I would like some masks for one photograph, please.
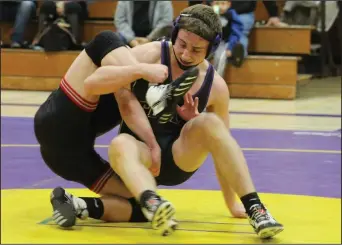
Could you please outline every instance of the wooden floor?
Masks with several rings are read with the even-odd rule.
[[[238,68],[228,65],[224,78],[230,90],[231,97],[236,98],[252,98],[295,99],[297,94],[297,84],[298,78],[297,69],[299,57],[268,55],[249,55],[246,59],[242,67]],[[50,91],[58,87],[61,77],[63,77],[68,68],[79,53],[78,51],[53,52],[49,53],[41,51],[37,51],[20,49],[2,49],[0,58],[4,61],[1,64],[1,89],[28,90],[34,91],[38,90],[43,91]]]
[[[242,67],[236,68],[229,65],[223,77],[226,81],[232,98],[254,98],[292,100],[298,98],[297,83],[300,79],[298,72],[298,63],[304,55],[309,55],[311,51],[311,34],[313,27],[308,26],[269,27],[257,24],[253,27],[249,36],[249,54],[254,54],[247,57]],[[50,53],[28,50],[22,50],[2,49],[1,54],[1,78],[2,82],[1,89],[50,91],[58,86],[60,80],[79,52],[64,52]],[[89,19],[85,21],[82,41],[89,42],[100,32],[106,30],[116,31],[113,19],[118,1],[109,0],[107,1],[97,1],[89,6]],[[0,22],[1,39],[4,44],[9,44],[13,27],[13,23]],[[255,12],[255,21],[267,20],[269,16],[262,2],[258,0]],[[188,6],[188,1],[172,1],[174,18],[176,18],[183,9]],[[25,32],[25,40],[31,41],[37,32],[37,23],[32,21]],[[280,13],[285,1],[277,0]]]
[[[242,66],[238,68],[228,65],[224,77],[230,90],[231,98],[247,98],[282,99],[289,100],[296,99],[298,94],[297,83],[300,79],[298,74],[298,63],[303,55],[308,55],[311,51],[311,26],[266,27],[258,24],[251,31],[249,38],[249,53],[254,55],[249,55]],[[35,90],[50,91],[58,86],[60,79],[65,73],[79,52],[53,52],[47,53],[42,51],[3,49],[1,53],[1,81],[1,89]],[[112,19],[118,1],[101,1],[90,6],[90,19],[85,22],[82,41],[89,42],[100,32],[104,30],[116,31]],[[11,31],[13,27],[13,23],[0,23],[1,36],[3,44],[9,44]],[[31,22],[26,32],[26,40],[32,40],[37,31],[37,23]],[[268,19],[263,6],[259,0],[256,11],[256,20],[263,20]],[[172,1],[174,9],[174,16],[178,15],[181,10],[187,6],[188,1]],[[103,16],[106,20],[96,20]]]

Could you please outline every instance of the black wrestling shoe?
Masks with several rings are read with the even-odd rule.
[[[74,226],[76,223],[76,214],[72,198],[72,196],[66,192],[63,188],[59,187],[56,187],[52,192],[50,196],[50,201],[52,205],[53,209],[53,219],[57,225],[64,228],[68,228]]]
[[[253,228],[260,238],[264,239],[268,239],[274,236],[284,230],[284,229],[283,225],[279,223],[274,219],[266,208],[261,204],[256,204],[252,206],[251,207],[248,213],[248,219]]]
[[[146,101],[149,105],[153,111],[153,115],[158,117],[159,124],[164,124],[170,121],[176,113],[176,108],[178,103],[182,100],[184,95],[188,92],[199,75],[199,71],[197,67],[195,67],[187,70],[177,79],[171,83],[166,85],[154,85],[150,86],[146,94]]]

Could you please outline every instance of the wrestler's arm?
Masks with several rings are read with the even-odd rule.
[[[144,64],[139,63],[139,64],[124,66],[102,66],[98,68],[95,72],[85,79],[84,84],[84,88],[87,93],[95,95],[100,95],[118,91],[119,89],[128,85],[137,80],[145,77],[147,72],[149,68]]]
[[[121,116],[123,120],[132,131],[151,148],[157,147],[158,145],[154,134],[148,119],[145,112],[141,106],[139,102],[133,93],[129,89],[125,88],[122,88],[116,92],[115,95],[119,108]]]
[[[139,45],[131,49],[132,54],[133,54],[138,61],[138,62],[142,63],[155,64],[160,60],[161,54],[161,42],[157,41],[155,41],[153,42],[148,43],[141,45]]]
[[[205,109],[209,112],[213,112],[214,113],[222,119],[228,129],[229,129],[229,103],[230,97],[228,87],[226,83],[223,78],[216,74],[213,82],[212,89],[211,93],[213,93],[213,99],[210,103],[208,107]]]
[[[130,87],[126,85],[126,88],[119,89],[115,94],[116,100],[117,100],[122,118],[130,129],[141,139],[148,145],[151,147],[155,146],[157,143],[150,124],[145,112],[137,99],[134,94],[130,91]],[[157,62],[158,58],[157,54],[153,51],[158,47],[156,43],[150,44],[140,45],[130,50],[131,52],[139,62],[149,63],[152,64]],[[153,56],[151,52],[155,53]]]
[[[119,89],[126,86],[139,79],[143,79],[148,80],[153,83],[163,82],[167,75],[167,68],[165,67],[165,76],[163,79],[163,71],[161,67],[151,67],[151,64],[156,64],[160,56],[160,42],[153,42],[144,45],[140,45],[135,48],[127,50],[126,49],[118,50],[114,50],[103,58],[101,62],[101,66],[85,80],[84,84],[86,92],[90,94],[97,95],[106,94],[111,92],[115,92]]]
[[[129,87],[120,89],[116,94],[115,92],[115,96],[119,106],[120,113],[127,126],[143,141],[146,143],[151,150],[152,164],[150,169],[153,175],[156,176],[159,174],[160,168],[160,148],[157,142],[151,126],[146,114],[136,97],[131,91]],[[151,45],[147,44],[145,45],[138,45],[139,49],[134,52],[132,51],[137,48],[131,49],[132,53],[137,57],[138,62],[143,62],[153,64],[157,62],[161,54],[157,52],[158,44]]]

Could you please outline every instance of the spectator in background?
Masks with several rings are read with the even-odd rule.
[[[173,14],[172,1],[118,1],[118,2],[114,18],[114,23],[118,32],[125,42],[131,47],[150,42],[150,41],[155,40],[162,36],[170,36],[172,28]]]
[[[256,9],[257,5],[257,1],[232,1],[230,8],[235,10],[237,14],[239,14],[241,22],[243,23],[243,34],[241,37],[240,41],[244,48],[245,56],[249,55],[248,54],[248,43],[249,34],[254,25],[255,21],[255,17],[254,13]],[[266,26],[271,26],[280,27],[288,25],[280,21],[276,0],[272,0],[266,1],[266,0],[262,2],[266,8],[268,13],[270,17],[267,22]],[[209,5],[214,1],[210,0],[205,0],[203,1],[188,1],[190,5],[201,3]]]
[[[13,30],[11,36],[11,48],[21,48],[26,46],[24,38],[25,31],[30,20],[31,19],[36,16],[37,2],[35,1],[0,1],[0,21],[7,21],[14,22]]]
[[[61,17],[65,19],[68,24],[70,24],[71,33],[72,33],[76,40],[77,44],[81,43],[83,25],[83,21],[88,18],[88,14],[87,1],[44,1],[40,9],[39,18],[39,26],[38,31],[39,33],[47,26],[56,19]]]
[[[188,5],[191,6],[198,4],[205,4],[205,1],[194,1],[190,0],[189,2],[188,0]]]
[[[212,0],[197,1],[189,0],[191,1],[188,1],[189,6],[195,5],[198,4],[204,4],[210,6],[212,1]]]
[[[220,17],[221,22],[222,26],[222,39],[218,48],[215,52],[214,57],[214,66],[220,76],[224,77],[225,69],[227,60],[231,62],[234,66],[241,67],[244,56],[244,46],[239,42],[242,35],[243,29],[243,25],[238,15],[235,10],[230,8],[231,4],[231,1],[221,1],[213,1],[212,6],[214,10]]]
[[[248,42],[249,34],[254,25],[255,21],[255,17],[254,13],[256,9],[257,3],[256,1],[232,1],[231,8],[235,10],[239,15],[240,19],[243,24],[243,34],[240,41],[244,47],[245,51],[245,57],[248,53]],[[263,1],[264,6],[265,6],[270,17],[267,22],[266,26],[272,26],[279,27],[286,26],[286,24],[281,22],[279,16],[277,4],[275,0],[271,1]]]

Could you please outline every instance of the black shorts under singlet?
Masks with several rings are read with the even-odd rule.
[[[161,149],[162,156],[161,163],[160,175],[156,179],[157,185],[171,186],[175,186],[183,183],[192,177],[192,175],[198,170],[191,172],[186,172],[179,168],[175,162],[173,158],[172,147],[174,143],[177,139],[179,135],[173,136],[175,135],[160,135],[156,137]]]
[[[57,90],[53,91],[46,101],[39,108],[34,118],[34,129],[36,137],[39,143],[42,157],[47,165],[52,171],[66,180],[73,181],[80,183],[97,193],[100,191],[106,182],[114,173],[107,161],[101,158],[94,148],[95,138],[119,125],[121,121],[121,117],[119,111],[118,106],[113,94],[104,95],[100,97],[99,104],[87,102],[83,99],[63,80],[61,85]]]
[[[161,165],[160,172],[159,176],[155,178],[158,185],[171,186],[175,186],[183,183],[189,179],[197,170],[192,172],[186,172],[179,168],[175,162],[173,158],[172,147],[174,143],[178,138],[180,134],[171,134],[168,133],[164,134],[156,134],[156,139],[161,149]],[[120,133],[126,133],[132,136],[141,141],[138,136],[131,131],[126,124],[123,123],[120,129]]]

